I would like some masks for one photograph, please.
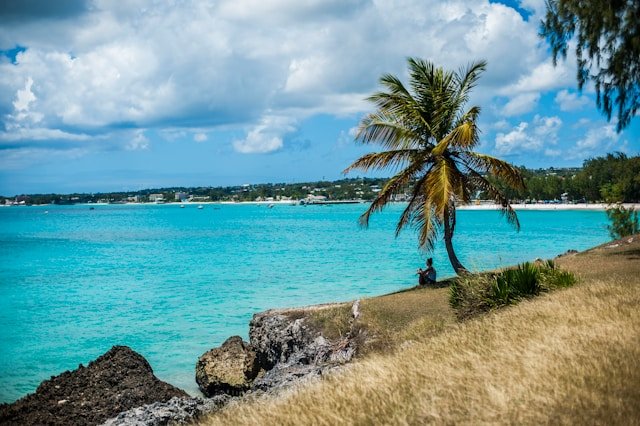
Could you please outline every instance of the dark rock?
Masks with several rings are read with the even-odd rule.
[[[225,405],[232,398],[226,395],[221,395],[210,399],[194,398],[179,398],[175,397],[166,402],[159,402],[132,409],[121,413],[117,416],[104,422],[102,426],[145,426],[180,425],[192,423],[204,415],[212,413],[218,410]]]
[[[249,389],[250,385],[260,370],[255,351],[237,335],[226,340],[221,347],[212,349],[201,356],[196,365],[196,382],[203,393],[207,396],[223,394],[237,395]]]
[[[338,366],[351,360],[355,354],[360,330],[356,325],[356,320],[360,315],[359,300],[352,307],[352,318],[349,331],[346,336],[336,341],[330,341],[323,336],[321,330],[307,325],[307,318],[312,310],[324,308],[316,307],[294,310],[272,310],[254,315],[250,323],[250,345],[237,336],[230,338],[219,348],[214,348],[200,357],[196,366],[196,381],[203,393],[207,396],[225,394],[237,396],[254,397],[262,393],[273,394],[304,379],[317,377]]]
[[[267,372],[255,380],[252,389],[261,391],[278,390],[282,388],[299,382],[304,378],[313,378],[321,375],[325,372],[351,360],[356,352],[356,333],[355,320],[360,314],[358,300],[352,308],[353,319],[350,325],[351,329],[345,338],[338,341],[333,342],[325,338],[319,331],[307,326],[305,315],[291,315],[285,311],[268,311],[254,315],[250,324],[250,340],[257,353],[260,366]]]
[[[311,379],[322,375],[324,368],[318,365],[302,364],[293,364],[283,365],[279,364],[254,381],[252,389],[271,393],[277,392],[286,387],[300,383],[302,379]]]
[[[578,251],[574,249],[570,249],[565,252],[557,256],[558,257],[566,256],[576,254],[578,253]]]
[[[287,363],[290,357],[295,354],[301,359],[300,354],[313,340],[315,336],[308,332],[304,324],[304,318],[291,319],[290,317],[273,311],[266,311],[266,312],[255,314],[250,323],[250,342],[258,354],[260,366],[266,370],[271,370],[277,363]],[[304,358],[298,361],[305,362]]]
[[[157,379],[153,374],[151,366],[142,356],[125,346],[114,346],[106,353],[90,363],[86,368],[81,365],[77,370],[65,372],[41,383],[34,394],[30,394],[11,404],[0,405],[0,424],[23,425],[92,425],[99,424],[125,410],[160,401],[167,401],[173,397],[189,397],[185,392]]]

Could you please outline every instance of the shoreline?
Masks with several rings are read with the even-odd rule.
[[[296,207],[301,206],[290,200],[283,200],[281,201],[244,201],[240,202],[228,201],[179,202],[159,203],[152,202],[140,203],[87,203],[69,204],[77,206],[129,206],[133,205],[148,206],[178,206],[182,205],[186,206],[213,205],[247,205],[270,206],[287,206]],[[516,211],[604,211],[611,205],[606,203],[587,203],[573,204],[569,203],[547,204],[525,204],[519,203],[510,205]],[[463,211],[485,211],[500,210],[501,205],[495,204],[469,204],[457,206],[457,209]],[[306,206],[311,205],[323,206],[359,204],[368,204],[368,201],[354,200],[345,200],[343,201],[312,203],[305,204]],[[2,205],[2,207],[42,207],[40,206],[52,207],[59,206],[56,204],[41,204],[37,205]],[[640,211],[640,203],[622,203],[621,205],[627,209],[633,208]],[[406,202],[391,202],[392,205],[399,204],[406,204]]]
[[[567,211],[574,210],[597,211],[605,211],[609,206],[609,204],[603,203],[599,203],[587,204],[583,203],[581,204],[511,204],[512,208],[517,211],[521,210],[544,211],[551,211],[558,210]],[[467,205],[456,207],[460,210],[499,210],[501,206],[494,204],[481,204],[479,205]],[[626,208],[631,208],[640,209],[640,203],[625,203],[621,204]]]

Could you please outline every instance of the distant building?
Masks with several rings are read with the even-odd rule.
[[[175,195],[175,201],[181,201],[183,202],[187,200],[188,198],[188,194],[184,192],[176,192]]]
[[[149,201],[153,202],[164,201],[164,195],[160,193],[161,194],[149,194]]]
[[[402,194],[395,194],[391,196],[392,201],[401,202],[408,201],[410,197],[409,196],[409,195],[404,193]]]
[[[327,199],[327,197],[322,195],[320,195],[308,194],[306,199],[308,200],[306,201],[313,203],[311,202],[326,201]]]

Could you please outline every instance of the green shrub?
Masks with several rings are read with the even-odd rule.
[[[463,319],[473,316],[478,313],[490,310],[492,306],[491,298],[487,296],[487,290],[495,283],[495,279],[492,275],[486,274],[469,274],[460,276],[453,280],[450,286],[450,304],[455,310],[458,318]]]
[[[563,271],[555,268],[548,268],[541,270],[541,286],[543,290],[547,291],[552,290],[558,288],[562,288],[569,287],[575,284],[577,281],[576,277],[571,273],[567,271]]]
[[[510,293],[511,297],[516,298],[537,295],[540,291],[540,275],[541,277],[540,267],[531,263],[527,262],[517,266],[515,269],[510,269],[506,270],[495,279],[505,281]]]
[[[576,281],[575,276],[568,272],[557,269],[555,263],[550,260],[543,263],[523,263],[512,269],[508,269],[496,274],[488,274],[466,275],[459,277],[453,281],[450,287],[450,305],[456,310],[457,316],[461,319],[467,318],[486,311],[515,303],[524,298],[535,296],[542,292],[573,285]]]
[[[511,299],[511,289],[508,281],[502,276],[496,276],[493,282],[490,293],[488,299],[492,305],[497,306],[506,305],[510,303]]]
[[[626,208],[620,204],[606,208],[606,214],[611,223],[607,227],[612,238],[617,239],[640,232],[640,222],[638,218],[638,212],[633,207],[629,208]]]

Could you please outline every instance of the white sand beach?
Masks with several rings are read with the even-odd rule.
[[[610,205],[603,203],[591,203],[569,204],[553,204],[512,204],[513,210],[588,210],[603,211]],[[457,208],[461,210],[497,210],[501,207],[496,204],[474,204],[459,206]],[[637,209],[640,208],[640,204],[626,203],[622,205],[626,208],[633,208]]]

